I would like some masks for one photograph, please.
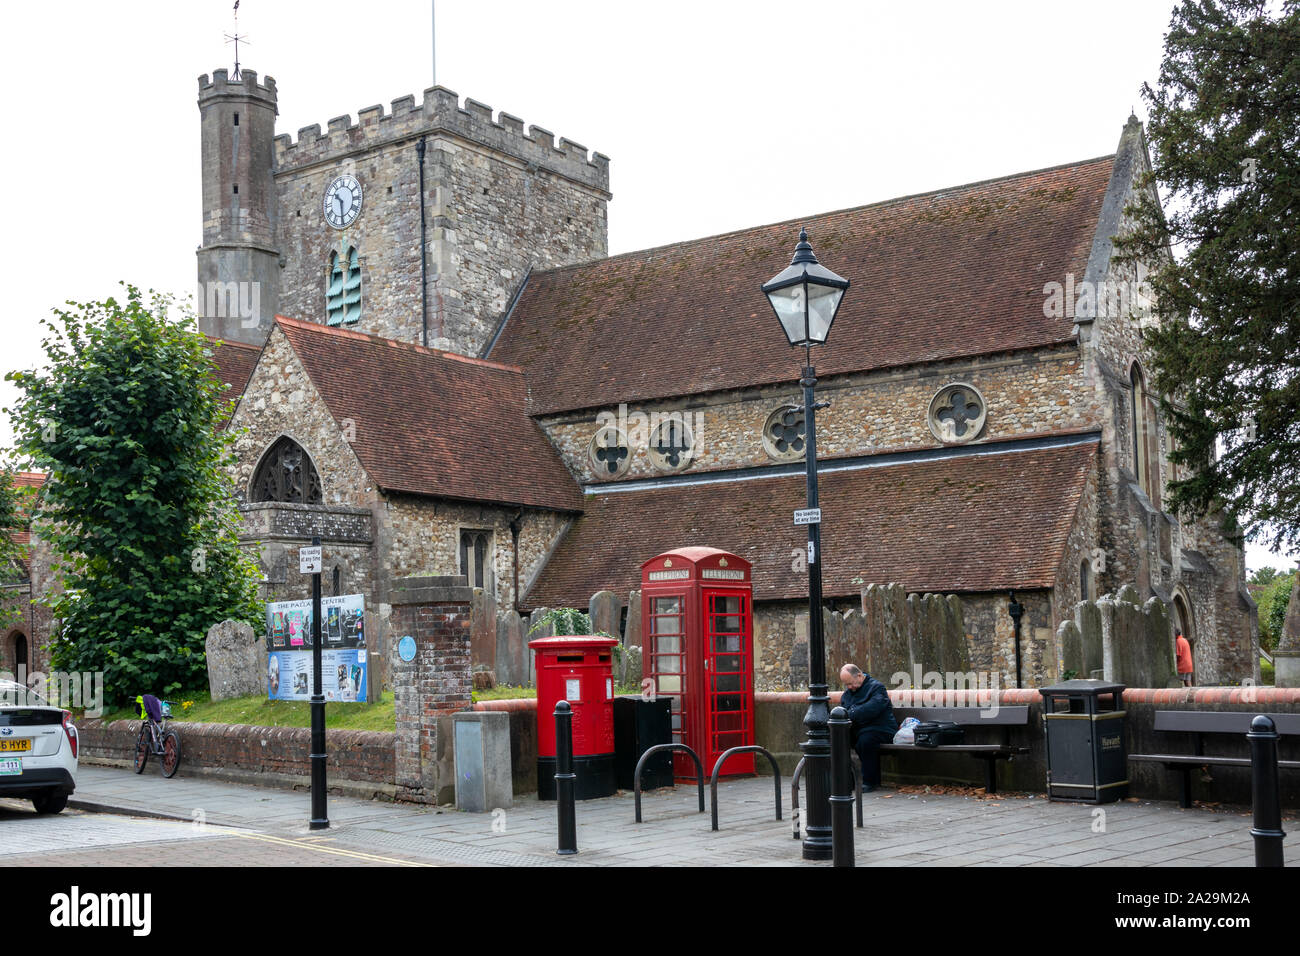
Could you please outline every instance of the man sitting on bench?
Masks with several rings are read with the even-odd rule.
[[[840,704],[846,710],[853,725],[854,745],[861,760],[863,792],[871,792],[881,784],[879,746],[892,742],[898,727],[888,692],[883,684],[862,671],[855,665],[850,663],[843,666],[839,675],[844,691]]]

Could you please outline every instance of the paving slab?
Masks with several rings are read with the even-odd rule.
[[[829,866],[829,862],[803,862],[800,842],[791,838],[790,806],[783,805],[783,820],[774,819],[770,778],[730,779],[719,784],[719,831],[710,830],[710,815],[699,813],[695,787],[684,786],[643,794],[643,823],[635,823],[632,793],[577,804],[578,855],[556,855],[556,804],[519,794],[495,830],[493,815],[330,795],[330,830],[309,832],[310,794],[180,776],[171,780],[115,768],[82,767],[73,803],[104,811],[190,823],[201,818],[215,835],[243,832],[251,839],[282,840],[293,860],[332,853],[331,864],[348,860],[384,865],[421,861],[438,865],[509,866],[620,866],[675,865],[734,866]],[[954,794],[911,794],[886,788],[865,801],[863,828],[854,828],[856,861],[859,866],[1067,866],[1253,865],[1250,819],[1240,814],[1154,802],[1106,805],[1106,833],[1093,833],[1094,807],[1004,796],[992,800]],[[238,840],[212,839],[220,859],[238,861]],[[144,844],[131,847],[114,862],[150,864]],[[1286,829],[1300,830],[1300,821],[1289,820]]]

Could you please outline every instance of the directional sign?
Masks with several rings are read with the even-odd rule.
[[[794,525],[800,525],[821,524],[821,512],[820,508],[804,509],[793,511]]]
[[[322,572],[322,546],[304,546],[299,548],[300,572],[305,574]]]

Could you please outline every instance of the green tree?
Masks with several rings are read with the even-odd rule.
[[[1263,585],[1254,595],[1258,608],[1261,646],[1270,652],[1275,649],[1281,637],[1287,611],[1295,579],[1296,571],[1284,574],[1276,574]]]
[[[69,671],[103,671],[106,696],[118,702],[142,692],[167,693],[205,683],[205,636],[208,626],[227,618],[258,622],[256,569],[238,547],[232,488],[226,469],[232,436],[217,430],[225,406],[204,337],[166,317],[172,301],[154,294],[147,305],[138,289],[126,285],[126,299],[73,304],[43,322],[52,333],[44,342],[47,367],[8,375],[22,393],[12,416],[19,450],[49,474],[35,518],[42,536],[50,542],[65,589],[47,599],[60,626],[53,644],[52,666]]]
[[[1149,278],[1160,322],[1143,333],[1153,352],[1154,379],[1174,444],[1171,459],[1188,470],[1169,486],[1172,507],[1200,515],[1224,511],[1249,536],[1277,548],[1300,545],[1300,253],[1300,0],[1285,0],[1274,15],[1265,0],[1185,0],[1173,12],[1157,87],[1143,85],[1153,169],[1144,182],[1165,192],[1165,211],[1146,193],[1128,209],[1136,228],[1117,243],[1121,259],[1156,265]]]
[[[17,533],[28,530],[31,498],[28,489],[18,485],[13,468],[7,465],[0,467],[0,584],[20,583],[23,576],[22,564],[26,558],[25,549],[15,541],[14,537]],[[21,619],[23,612],[22,607],[15,601],[0,601],[0,627],[6,627]]]

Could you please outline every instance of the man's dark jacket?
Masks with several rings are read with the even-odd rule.
[[[857,690],[846,689],[842,695],[841,702],[853,724],[854,740],[863,730],[876,730],[892,734],[897,732],[898,726],[887,690],[883,684],[869,675],[865,675],[865,680]]]

